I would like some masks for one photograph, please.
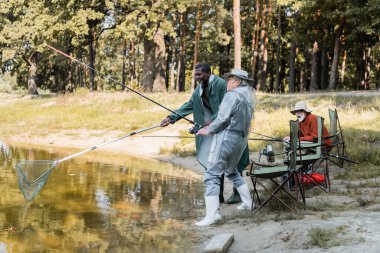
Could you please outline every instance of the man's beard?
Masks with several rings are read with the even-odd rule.
[[[299,122],[303,122],[306,116],[305,114],[300,114],[302,115],[297,115],[297,119]]]

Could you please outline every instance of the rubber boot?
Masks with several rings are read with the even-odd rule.
[[[217,196],[205,196],[206,211],[206,215],[204,219],[196,223],[195,224],[195,225],[200,226],[205,226],[213,224],[215,221],[221,219],[221,217],[218,212],[219,202],[219,197]]]
[[[241,198],[238,191],[237,192],[236,188],[233,188],[233,192],[229,198],[227,199],[226,203],[229,204],[234,204],[239,203],[241,202]]]
[[[224,194],[223,196],[224,188],[224,174],[222,174],[220,178],[220,188],[219,199],[219,203],[224,203]]]
[[[239,210],[244,210],[251,209],[252,201],[252,200],[249,189],[247,184],[243,184],[243,185],[237,188],[237,190],[239,193],[241,197],[243,203],[236,208]],[[254,209],[254,206],[253,207]]]

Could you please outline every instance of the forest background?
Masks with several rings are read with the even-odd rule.
[[[121,91],[125,85],[139,90],[159,92],[190,91],[196,87],[193,77],[194,64],[205,61],[210,64],[214,73],[220,75],[235,67],[245,69],[255,81],[254,85],[258,91],[279,93],[324,90],[380,89],[380,0],[374,0],[213,0],[102,0],[98,1],[64,0],[45,0],[15,1],[0,0],[0,19],[0,86],[3,93],[26,89],[30,95],[45,91],[60,93],[72,92],[81,87],[94,91]],[[101,73],[120,81],[121,86],[102,77],[95,72],[49,50],[45,43],[53,46],[80,60]]]

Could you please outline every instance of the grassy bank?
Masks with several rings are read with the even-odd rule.
[[[159,123],[169,112],[136,95],[128,93],[90,93],[84,92],[83,94],[54,96],[45,96],[34,98],[27,96],[19,97],[7,95],[0,95],[0,107],[1,111],[0,116],[1,128],[2,136],[7,137],[20,133],[29,133],[35,136],[43,136],[47,134],[51,134],[65,130],[77,129],[100,130],[120,130],[124,132],[128,132]],[[171,95],[153,94],[148,94],[149,97],[170,108],[174,108],[179,106],[181,102],[187,100],[189,96],[186,94]]]
[[[34,97],[0,94],[0,123],[1,138],[8,138],[12,136],[21,134],[37,137],[61,132],[67,130],[81,129],[86,130],[102,130],[113,131],[118,130],[125,133],[159,123],[169,112],[152,103],[134,94],[126,93],[95,93],[79,92],[76,94]],[[380,175],[378,168],[380,164],[380,97],[379,93],[368,94],[348,93],[322,93],[318,94],[276,95],[257,94],[257,106],[253,123],[252,131],[258,133],[281,138],[288,134],[289,120],[295,117],[289,113],[289,109],[299,100],[306,100],[314,113],[325,117],[325,125],[329,127],[328,108],[337,108],[341,123],[348,146],[348,152],[351,158],[362,162],[361,166],[352,167],[356,176],[368,178]],[[146,94],[154,100],[170,108],[177,108],[185,101],[189,99],[190,94],[157,94]],[[194,141],[190,139],[183,139],[183,143],[162,152],[174,152],[182,154],[192,154],[194,146],[188,144]],[[250,150],[257,151],[267,143],[259,141],[250,141]],[[104,135],[104,131],[98,133]],[[253,135],[251,137],[261,137]]]

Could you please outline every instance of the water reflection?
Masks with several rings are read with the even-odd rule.
[[[186,171],[167,164],[134,158],[124,159],[120,165],[89,162],[81,158],[66,161],[58,165],[53,171],[38,197],[28,207],[18,186],[15,167],[18,160],[55,160],[59,158],[59,154],[26,148],[9,147],[0,141],[0,252],[188,252],[192,252],[192,243],[197,237],[184,229],[194,203],[202,199],[203,189],[201,180],[193,177]]]

